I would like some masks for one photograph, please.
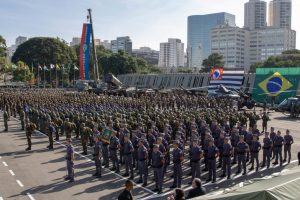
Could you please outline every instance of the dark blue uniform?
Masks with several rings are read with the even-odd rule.
[[[175,149],[174,149],[172,153],[173,155],[173,159],[174,167],[173,165],[174,173],[174,177],[173,186],[175,186],[179,188],[181,188],[182,174],[182,163],[181,165],[182,160],[181,160],[183,156],[183,151],[179,148]]]
[[[286,161],[287,155],[288,153],[288,163],[290,163],[291,157],[291,145],[292,145],[294,141],[293,142],[293,137],[290,135],[285,135],[284,138],[284,161]]]
[[[140,183],[144,183],[142,184],[147,185],[148,173],[147,158],[148,160],[148,151],[147,149],[144,145],[138,148],[138,165],[140,178],[138,182]]]
[[[152,153],[152,164],[154,172],[154,178],[156,185],[155,189],[156,189],[161,192],[162,191],[163,179],[163,172],[164,158],[164,154],[162,152],[158,151]]]
[[[261,145],[259,141],[252,141],[250,148],[251,156],[251,163],[252,165],[250,169],[252,170],[254,167],[254,159],[256,162],[256,171],[258,171],[259,166],[259,162],[258,158],[259,152],[261,148]]]
[[[112,159],[113,169],[111,170],[116,170],[116,172],[119,172],[119,160],[117,155],[117,151],[119,148],[120,143],[118,138],[116,136],[112,136],[110,140],[110,146],[109,146],[111,161]]]
[[[270,165],[270,159],[272,146],[273,144],[272,140],[268,137],[265,137],[263,140],[263,162],[262,167],[265,167],[266,164],[268,169]]]
[[[216,180],[216,155],[219,151],[217,147],[213,145],[208,147],[207,158],[208,163],[209,177],[207,181],[213,180],[211,181],[215,182]]]
[[[135,134],[131,139],[133,147],[134,147],[133,158],[133,168],[134,166],[137,171],[138,168],[138,159],[137,152],[139,147],[138,143],[139,139]]]
[[[239,142],[237,145],[238,162],[238,172],[236,173],[240,173],[241,171],[241,166],[243,163],[243,167],[244,173],[242,174],[246,174],[246,154],[248,150],[249,152],[249,147],[247,143],[245,142]]]
[[[132,156],[134,149],[132,143],[129,139],[127,142],[124,142],[123,151],[124,155],[124,159],[125,163],[126,171],[125,175],[128,176],[129,172],[129,168],[130,170],[131,178],[135,177],[134,176],[133,165],[133,154]]]
[[[192,180],[194,180],[194,178],[200,178],[201,173],[200,170],[200,164],[201,166],[200,162],[202,151],[200,147],[198,146],[194,147],[191,147],[190,151],[191,165]]]
[[[223,145],[223,155],[222,153],[223,159],[223,164],[222,168],[223,172],[223,177],[225,177],[227,173],[228,180],[231,176],[231,158],[232,146],[228,143]]]
[[[101,142],[97,142],[94,147],[95,163],[96,168],[96,172],[95,175],[101,177],[101,164],[102,150],[102,146]]]
[[[274,146],[275,158],[275,162],[272,164],[278,164],[278,157],[280,160],[280,165],[282,165],[282,147],[284,140],[282,136],[280,136],[276,135],[274,139]]]

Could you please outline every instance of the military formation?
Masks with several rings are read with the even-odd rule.
[[[189,162],[191,183],[194,178],[201,178],[201,171],[208,171],[207,182],[216,182],[218,167],[222,173],[219,177],[232,179],[232,166],[237,164],[237,174],[247,175],[248,171],[266,167],[270,168],[272,158],[275,165],[291,161],[291,147],[293,143],[293,138],[288,129],[283,137],[280,131],[275,132],[273,127],[269,133],[267,125],[270,118],[266,112],[262,113],[239,111],[235,108],[233,100],[172,93],[163,94],[157,93],[129,97],[104,95],[98,96],[94,94],[49,90],[25,90],[12,89],[0,91],[0,108],[3,112],[5,131],[8,131],[7,122],[11,116],[19,117],[21,124],[21,129],[26,131],[28,151],[32,148],[31,138],[34,131],[38,130],[48,135],[49,141],[48,149],[53,149],[54,140],[58,141],[65,137],[67,141],[68,180],[74,181],[74,151],[71,144],[73,140],[80,140],[83,155],[93,154],[96,168],[94,176],[101,178],[102,174],[102,168],[108,168],[116,173],[120,173],[121,168],[125,169],[123,176],[136,181],[144,187],[148,184],[149,171],[153,170],[155,185],[154,191],[162,194],[168,168],[173,171],[173,183],[169,188],[181,188],[183,175],[182,169],[185,161]],[[107,130],[111,132],[110,137],[104,139],[102,133]],[[258,130],[257,125],[260,119],[262,123],[263,131]],[[264,154],[261,167],[259,157],[259,153]],[[247,162],[252,166],[247,170]]]

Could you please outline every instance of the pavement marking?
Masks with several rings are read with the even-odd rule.
[[[267,190],[271,190],[278,187],[282,186],[295,181],[299,180],[300,178],[295,178],[297,179],[294,179],[284,183],[278,185],[267,189]]]
[[[33,196],[28,192],[27,195],[30,199],[31,200],[35,200]]]
[[[13,176],[15,176],[14,172],[11,170],[9,170],[10,174]]]
[[[2,161],[4,162],[2,162],[5,167],[7,167],[8,166],[6,162]]]
[[[16,180],[16,181],[19,185],[20,187],[24,187],[24,186],[21,182],[20,180]]]
[[[1,198],[0,196],[0,200],[3,200],[2,196]]]

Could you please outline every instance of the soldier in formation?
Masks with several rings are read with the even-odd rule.
[[[96,170],[95,176],[100,177],[102,165],[106,168],[112,166],[111,170],[120,173],[120,165],[124,162],[125,176],[134,179],[135,172],[134,167],[138,172],[138,182],[146,187],[148,183],[148,169],[152,167],[154,173],[155,191],[161,193],[163,188],[164,178],[168,170],[174,171],[172,187],[181,187],[182,177],[182,167],[186,165],[185,161],[189,162],[191,180],[201,177],[201,163],[205,165],[203,171],[208,171],[208,181],[216,182],[217,169],[221,168],[221,178],[231,178],[232,169],[238,161],[237,172],[246,175],[246,167],[247,157],[251,162],[251,170],[258,169],[258,156],[262,147],[263,162],[261,167],[270,166],[270,155],[276,157],[274,164],[285,161],[290,162],[290,156],[293,139],[288,131],[284,137],[275,133],[274,127],[268,134],[266,124],[264,120],[264,115],[261,117],[254,112],[240,112],[232,107],[232,103],[230,99],[213,98],[174,93],[170,94],[146,94],[129,97],[110,96],[104,95],[100,96],[86,93],[70,93],[63,91],[48,91],[38,90],[22,91],[12,91],[5,92],[0,97],[0,109],[4,110],[3,117],[6,124],[10,116],[20,115],[21,125],[25,115],[25,127],[29,151],[31,147],[31,137],[35,128],[49,135],[49,149],[53,149],[53,139],[59,140],[61,135],[65,134],[69,142],[67,158],[71,158],[74,151],[70,141],[80,139],[84,155],[89,153],[89,145],[94,148],[93,151]],[[260,132],[257,128],[257,121],[262,118],[265,134],[261,145],[258,138]],[[111,137],[106,139],[101,136],[106,131],[112,131]],[[72,162],[67,162],[68,170],[73,169]],[[74,177],[70,170],[70,177]]]

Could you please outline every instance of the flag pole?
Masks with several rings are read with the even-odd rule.
[[[57,74],[57,65],[55,66],[56,78],[56,89],[58,87],[58,83]]]
[[[45,76],[45,64],[43,69],[44,81],[44,90],[46,85],[45,84],[45,79],[46,81]]]
[[[75,89],[75,75],[76,71],[75,68],[75,64],[73,68],[74,74],[73,72],[74,77],[73,82],[73,86]]]
[[[50,86],[52,89],[52,82],[51,77],[52,65],[50,65]]]
[[[40,65],[38,63],[38,87],[39,89],[40,81]]]
[[[62,89],[64,86],[64,82],[63,84],[64,78],[64,65],[62,65]]]

